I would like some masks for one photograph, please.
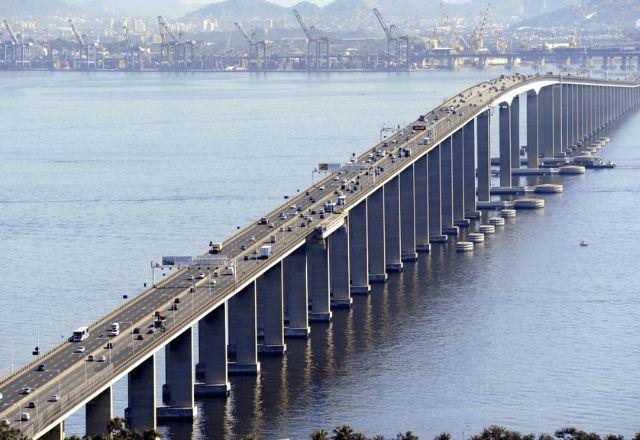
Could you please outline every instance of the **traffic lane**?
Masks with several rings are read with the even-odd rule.
[[[244,234],[242,234],[238,237],[241,239],[246,238],[244,237],[254,231],[249,231]],[[308,205],[307,204],[303,202],[302,204],[305,209]],[[304,195],[301,195],[301,199],[304,200]],[[328,190],[326,192],[328,196],[330,193]],[[186,287],[184,286],[178,286],[178,288],[182,287]],[[259,229],[258,227],[258,231],[261,232]],[[384,162],[384,160],[380,161],[383,162]],[[239,251],[241,250],[239,249],[238,249]],[[363,155],[364,157],[364,154]],[[337,188],[337,185],[336,186]]]

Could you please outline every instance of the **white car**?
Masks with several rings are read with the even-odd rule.
[[[106,361],[106,357],[103,355],[101,355],[96,358],[96,362],[104,362]]]
[[[77,348],[76,348],[74,352],[75,353],[84,353],[85,351],[85,347],[81,346]]]
[[[50,399],[49,398],[50,402],[57,402],[61,399],[60,398],[57,394],[53,394],[55,395],[52,395]]]
[[[20,420],[23,421],[29,421],[30,419],[30,414],[25,412],[24,411],[21,415]]]
[[[0,395],[0,401],[3,397],[3,395],[1,392]]]
[[[21,388],[20,394],[26,395],[31,393],[32,391],[32,389],[28,387],[23,387],[25,388]]]
[[[203,273],[199,273],[196,277],[196,279],[203,279],[205,278],[205,274]]]
[[[189,281],[191,281],[195,280],[195,276],[194,275],[190,275],[188,278]]]

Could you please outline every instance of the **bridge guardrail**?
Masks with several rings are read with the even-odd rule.
[[[425,150],[432,146],[442,142],[443,138],[451,134],[452,127],[461,127],[465,118],[456,118],[459,120],[453,123],[450,117],[445,121],[441,120],[441,124],[437,124],[437,127],[434,127],[434,140],[428,145],[420,145],[420,151]],[[169,332],[173,332],[185,325],[192,325],[193,318],[212,305],[212,303],[219,300],[219,296],[217,296],[207,301],[195,311],[188,316],[184,318],[177,323],[173,324]],[[152,288],[130,300],[122,304],[118,307],[92,324],[91,327],[95,327],[108,319],[123,308],[130,305],[136,301],[142,298],[154,288]],[[140,355],[148,353],[156,349],[160,344],[165,345],[164,338],[156,338],[151,343],[137,353]],[[136,356],[135,358],[129,359],[121,364],[117,368],[113,368],[113,374],[124,371],[129,368],[132,363],[136,362],[141,356]],[[242,283],[252,279],[256,273],[263,269],[261,264],[254,269],[244,275],[241,279]],[[518,82],[507,88],[503,92],[516,88],[527,82],[539,80],[540,76],[527,78],[523,81]],[[163,280],[161,284],[167,283],[185,270],[179,270],[167,279]],[[360,202],[362,197],[356,197],[349,202],[348,205],[354,205]],[[570,77],[571,80],[579,80],[594,82],[585,78],[574,77]],[[273,258],[283,255],[283,250],[273,254]],[[312,229],[309,229],[309,232],[301,234],[302,238],[312,233]],[[403,164],[394,164],[391,168],[395,170]],[[304,197],[304,193],[300,195],[291,200],[295,200]],[[92,383],[97,382],[102,376],[92,379]],[[236,286],[227,288],[231,290],[231,292],[236,291]],[[72,400],[70,399],[78,393],[67,396],[67,400]],[[49,355],[59,348],[57,346],[56,349],[50,351],[45,356]],[[40,422],[44,428],[48,425],[44,422]],[[440,138],[438,142],[434,142],[439,134]],[[331,179],[330,175],[322,181]],[[43,358],[41,358],[31,364],[35,364]],[[23,371],[28,367],[24,367],[19,371]],[[555,77],[561,80],[565,77]],[[546,78],[555,78],[550,76],[546,76]],[[376,146],[380,145],[383,142],[379,142]],[[358,157],[364,157],[365,153]],[[239,234],[237,232],[232,238]],[[460,116],[465,116],[462,112]],[[626,85],[631,82],[625,82]],[[229,242],[231,238],[225,241]],[[224,297],[229,294],[223,294]],[[368,186],[372,186],[371,182]],[[59,346],[63,346],[66,342]],[[50,409],[51,413],[54,410]],[[414,138],[420,134],[417,134]],[[372,151],[370,149],[366,151]]]

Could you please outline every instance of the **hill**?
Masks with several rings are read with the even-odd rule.
[[[521,21],[514,27],[531,27],[548,29],[553,28],[561,28],[570,29],[577,25],[578,29],[593,30],[631,29],[635,27],[636,20],[640,19],[640,2],[636,0],[590,0],[585,3],[584,8],[577,8],[573,6],[568,6]]]

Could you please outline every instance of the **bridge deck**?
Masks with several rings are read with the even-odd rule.
[[[369,167],[381,167],[385,170],[379,173],[360,171],[333,173],[268,214],[273,226],[253,223],[223,242],[223,254],[236,261],[236,276],[219,275],[213,287],[208,282],[214,272],[223,269],[216,267],[193,267],[185,268],[121,305],[90,326],[91,335],[81,343],[65,342],[0,382],[0,420],[5,418],[29,436],[39,436],[154,353],[261,274],[305,242],[317,227],[331,227],[353,207],[459,128],[485,110],[501,96],[526,87],[535,87],[535,82],[546,81],[605,84],[596,81],[567,77],[519,77],[508,77],[479,84],[461,93],[427,114],[427,119],[431,121],[436,113],[440,118],[429,126],[431,133],[429,145],[421,145],[424,132],[411,130],[412,124],[384,141],[388,143],[387,152],[396,154],[395,160],[388,154],[374,161],[368,159],[369,154],[382,146],[382,142],[359,156],[356,163]],[[312,223],[302,228],[302,221],[289,206],[295,203],[305,213],[322,208],[324,202],[337,199],[335,192],[342,184],[342,179],[358,179],[359,188],[352,192],[345,191],[346,203],[340,212],[327,214],[324,220],[315,215]],[[145,332],[152,323],[152,313],[160,309],[167,317],[167,330],[150,335]],[[266,260],[256,259],[253,252],[269,240],[272,235],[277,235],[277,242],[272,244],[272,255]],[[106,336],[111,322],[120,322],[120,335],[110,338]],[[189,292],[193,282],[187,278],[201,272],[206,278],[195,281],[196,293]],[[106,356],[106,362],[85,362],[88,354]],[[460,96],[465,96],[465,102],[458,107],[454,115],[441,110],[460,103]],[[145,340],[134,340],[131,333],[134,328],[140,328]],[[412,148],[412,154],[407,157],[399,157],[398,148]],[[20,422],[21,412],[30,412],[32,419],[27,422]],[[181,298],[178,311],[169,310],[175,298]],[[30,395],[19,394],[22,387],[34,388]],[[29,401],[38,401],[37,409],[25,409]],[[103,348],[109,340],[115,345],[111,351]],[[46,364],[46,371],[36,371],[37,364]],[[48,401],[54,393],[61,397],[57,402]],[[84,353],[73,352],[80,346],[86,347]],[[280,212],[288,214],[286,219],[279,219]],[[83,307],[80,301],[69,308]],[[625,86],[630,83],[605,83]]]

